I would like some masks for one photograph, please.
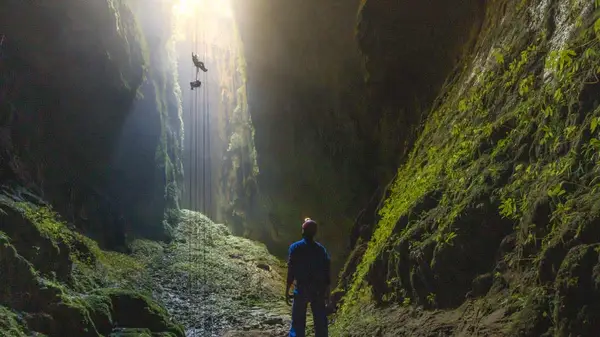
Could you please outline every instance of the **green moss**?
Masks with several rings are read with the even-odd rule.
[[[140,260],[124,254],[101,250],[96,242],[76,232],[71,231],[55,212],[47,206],[38,207],[27,203],[15,203],[14,207],[22,212],[27,219],[36,227],[42,236],[51,239],[56,247],[67,246],[71,260],[74,264],[73,271],[73,285],[77,290],[86,291],[106,282],[118,283],[124,285],[130,285],[136,282],[144,270],[144,263]]]
[[[19,255],[6,233],[0,231],[0,267],[4,271],[0,276],[0,282],[11,286],[0,287],[0,297],[3,304],[19,310],[37,312],[31,315],[27,314],[27,318],[30,328],[54,336],[97,336],[110,333],[115,322],[126,327],[147,328],[156,333],[169,332],[176,336],[183,336],[181,327],[171,323],[165,311],[151,300],[134,292],[114,289],[90,292],[94,289],[106,285],[111,285],[131,288],[141,286],[140,280],[145,277],[147,264],[151,261],[148,254],[158,253],[161,248],[159,244],[146,241],[134,242],[135,257],[118,253],[101,251],[94,241],[70,230],[50,208],[37,206],[26,203],[12,203],[3,201],[4,206],[11,207],[11,212],[5,211],[3,217],[14,216],[8,223],[22,227],[26,225],[40,232],[41,237],[49,239],[57,248],[66,249],[70,252],[66,260],[59,260],[58,264],[74,263],[69,277],[64,279],[65,283],[38,273],[26,259]],[[23,224],[14,221],[22,218],[12,210],[20,212],[27,221]],[[8,231],[13,232],[13,228],[7,227]],[[14,231],[15,234],[29,233]]]
[[[166,332],[171,333],[176,336],[185,336],[184,331],[182,326],[172,323],[166,311],[150,298],[136,292],[112,288],[114,289],[104,289],[96,291],[96,294],[109,297],[111,301],[113,310],[113,320],[118,322],[119,326],[133,328],[146,328],[153,332]]]
[[[124,254],[113,252],[102,252],[100,256],[99,260],[103,265],[106,268],[107,276],[112,280],[122,281],[121,284],[135,284],[137,280],[141,277],[145,270],[145,263],[137,258]]]
[[[90,318],[94,323],[95,326],[100,333],[104,334],[112,330],[113,324],[114,323],[112,317],[113,310],[112,303],[110,297],[106,296],[94,295],[89,295],[84,298],[85,306],[89,313]]]
[[[125,328],[133,328],[154,333],[172,334],[172,336],[184,336],[182,327],[171,322],[165,310],[152,300],[138,293],[121,289],[111,288],[113,289],[98,289],[87,295],[71,294],[62,294],[58,302],[50,303],[46,310],[50,315],[50,319],[38,320],[31,320],[32,326],[36,331],[40,331],[53,336],[97,336],[109,334],[115,325]]]
[[[253,315],[243,315],[234,321],[230,313],[256,311],[258,307],[263,309],[257,315],[262,316],[265,312],[279,316],[289,314],[289,310],[282,298],[284,283],[282,276],[285,272],[285,264],[271,255],[265,246],[247,239],[233,236],[225,225],[213,223],[210,219],[200,213],[182,210],[179,224],[175,230],[175,238],[173,242],[164,246],[164,250],[142,243],[140,251],[156,252],[155,258],[151,265],[152,281],[161,284],[161,288],[157,290],[158,296],[171,308],[178,309],[182,300],[190,303],[188,309],[179,313],[177,318],[187,326],[193,326],[203,321],[208,324],[210,319],[223,320],[235,326],[253,323],[258,318]],[[210,300],[205,302],[200,299],[210,294]],[[204,311],[203,317],[198,315]]]
[[[210,270],[210,276],[205,282],[212,287],[223,289],[240,290],[239,279],[248,279],[251,284],[243,285],[249,293],[256,293],[265,301],[278,298],[283,290],[283,280],[280,284],[269,277],[262,278],[262,273],[256,272],[256,264],[265,263],[278,272],[270,276],[278,276],[283,274],[284,268],[283,263],[271,255],[264,244],[260,244],[247,239],[231,235],[228,229],[223,225],[215,224],[205,216],[195,212],[183,211],[183,217],[178,229],[178,236],[180,240],[194,243],[191,252],[188,245],[177,246],[176,257],[172,262],[171,270],[179,272],[191,271],[198,276],[203,276],[206,270]],[[201,258],[203,262],[199,264]]]
[[[220,136],[228,141],[228,145],[225,155],[225,167],[224,176],[220,179],[219,200],[214,203],[220,207],[216,211],[225,215],[226,222],[239,234],[246,233],[254,220],[253,215],[263,212],[263,206],[258,204],[252,204],[251,200],[259,198],[256,188],[256,183],[259,170],[255,145],[255,131],[248,105],[247,80],[247,65],[244,56],[244,45],[237,24],[233,23],[231,33],[234,45],[232,57],[222,58],[217,58],[217,66],[221,73],[221,87],[225,89],[223,97],[218,104],[219,116],[218,127]]]
[[[598,120],[600,109],[593,95],[598,93],[594,82],[600,71],[600,59],[589,56],[600,54],[600,43],[594,31],[590,17],[580,19],[580,27],[564,45],[558,46],[549,38],[544,25],[524,32],[522,26],[529,12],[509,8],[502,19],[495,15],[503,0],[488,3],[487,16],[477,48],[478,56],[465,61],[462,73],[443,89],[443,102],[432,111],[406,163],[399,170],[390,195],[380,213],[381,219],[355,274],[341,311],[340,320],[351,322],[357,313],[353,309],[372,303],[368,277],[376,262],[390,251],[399,250],[401,242],[408,242],[410,256],[421,256],[434,273],[438,263],[429,252],[430,243],[435,242],[435,251],[447,251],[442,247],[468,244],[470,225],[463,220],[482,205],[498,205],[497,212],[490,211],[487,216],[500,223],[506,221],[516,226],[516,249],[506,257],[510,268],[526,265],[549,243],[561,239],[568,230],[577,233],[576,237],[600,241],[600,236],[589,228],[598,213],[597,201],[600,186],[594,176],[598,175]],[[400,221],[435,190],[442,195],[419,217],[410,221]],[[393,287],[383,291],[414,293],[414,284],[401,283],[399,290]],[[490,35],[500,31],[506,42],[499,50]],[[393,284],[396,275],[393,267],[380,277]],[[539,208],[540,200],[548,199],[549,215]],[[534,293],[530,303],[542,303],[543,294]],[[530,277],[520,281],[531,285],[536,282]],[[537,329],[545,319],[530,323]],[[500,242],[488,245],[494,250]],[[549,314],[547,309],[536,314]],[[486,253],[471,251],[475,255]],[[576,20],[577,14],[568,19]]]
[[[527,289],[521,294],[517,293],[513,294],[509,299],[509,307],[514,313],[511,318],[511,322],[506,328],[506,333],[511,336],[546,336],[545,334],[551,326],[551,297],[546,289],[538,287]]]
[[[145,331],[159,333],[170,333],[174,336],[184,336],[182,327],[171,322],[165,310],[150,299],[133,291],[118,289],[98,289],[87,295],[71,294],[62,294],[58,302],[50,304],[47,310],[52,319],[43,321],[32,321],[34,329],[55,336],[69,336],[73,335],[90,336],[96,336],[108,334],[112,331],[115,324],[124,328],[138,328]]]
[[[170,92],[167,88],[172,88],[173,82],[169,77],[168,73],[166,71],[156,74],[152,73],[153,83],[156,103],[161,125],[161,131],[159,142],[157,146],[155,157],[157,168],[164,174],[165,184],[165,196],[166,200],[165,219],[167,219],[166,213],[171,210],[179,210],[179,202],[180,188],[183,177],[183,173],[181,169],[183,124],[180,98],[178,94],[174,92]],[[169,228],[174,225],[167,223]]]
[[[51,300],[53,296],[37,298],[29,301],[26,300],[29,296],[41,294],[38,282],[38,275],[31,264],[21,256],[17,252],[14,246],[12,246],[6,237],[0,237],[0,267],[3,272],[0,275],[0,280],[3,285],[0,289],[0,304],[19,310],[23,310],[46,305],[48,300]]]
[[[122,329],[122,331],[110,333],[109,337],[154,337],[154,335],[147,329],[135,329],[125,328],[127,329]]]
[[[51,304],[48,309],[48,312],[52,317],[54,323],[45,329],[40,331],[47,334],[57,336],[67,336],[78,335],[84,337],[101,337],[90,315],[89,308],[85,300],[78,296],[71,296],[65,295],[60,302]]]
[[[24,327],[19,323],[17,319],[17,315],[5,307],[0,305],[0,337],[24,337],[28,336]]]
[[[43,236],[50,238],[57,244],[63,244],[70,248],[71,257],[75,260],[89,265],[93,265],[100,254],[100,250],[97,244],[92,240],[78,233],[72,231],[67,228],[66,223],[62,221],[57,213],[48,206],[37,206],[27,203],[16,203],[15,207],[24,213],[26,218],[32,222]]]
[[[131,243],[130,247],[132,254],[137,260],[149,262],[156,257],[161,255],[164,250],[163,246],[159,243],[154,241],[146,240],[135,240]]]
[[[387,327],[391,325],[388,321],[389,319],[389,312],[384,312],[377,310],[373,305],[368,305],[359,309],[356,307],[352,309],[352,312],[338,320],[334,326],[330,328],[330,334],[333,336],[345,336],[349,337],[370,336],[375,333],[380,332]],[[354,317],[350,320],[348,318],[350,317]]]

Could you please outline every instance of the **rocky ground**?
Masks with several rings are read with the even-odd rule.
[[[136,240],[131,243],[132,254],[128,255],[100,250],[95,242],[73,231],[46,204],[37,204],[9,194],[0,194],[0,337],[29,336],[72,336],[109,337],[182,336],[207,337],[220,336],[286,336],[289,325],[290,309],[283,300],[285,264],[269,253],[264,245],[232,235],[224,225],[215,224],[203,215],[195,212],[183,211],[173,241],[168,244],[145,240]]]
[[[0,190],[0,337],[35,336],[59,337],[66,336],[97,337],[140,337],[145,336],[184,337],[184,328],[173,322],[165,310],[141,290],[137,283],[145,273],[144,262],[123,254],[101,250],[96,242],[72,230],[49,206],[27,191],[6,189],[4,185]]]
[[[176,231],[175,239],[171,244],[163,245],[148,241],[136,241],[133,246],[134,256],[140,259],[150,259],[147,282],[143,286],[152,289],[154,297],[164,304],[175,319],[185,326],[187,336],[285,336],[289,327],[290,309],[283,300],[284,283],[283,274],[285,266],[282,261],[269,254],[264,245],[232,235],[224,225],[216,224],[202,214],[189,211],[182,211],[181,223]]]

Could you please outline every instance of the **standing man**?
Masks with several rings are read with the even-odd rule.
[[[302,226],[302,233],[303,239],[292,244],[289,249],[287,283],[285,296],[287,304],[293,296],[292,315],[292,320],[289,337],[305,337],[306,317],[307,306],[310,302],[314,322],[315,337],[328,337],[328,325],[326,313],[326,303],[330,294],[330,257],[324,246],[314,240],[317,230],[317,223],[309,218],[306,218]],[[290,289],[295,280],[294,294],[290,296]]]

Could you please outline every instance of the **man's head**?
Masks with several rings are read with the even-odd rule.
[[[302,233],[303,237],[310,239],[314,238],[316,234],[317,230],[317,223],[313,220],[309,218],[305,218],[303,223],[302,226]]]

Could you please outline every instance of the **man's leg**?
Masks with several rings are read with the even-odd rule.
[[[321,298],[311,301],[311,309],[313,316],[315,333],[315,337],[328,337],[328,322],[326,313],[325,300]]]
[[[301,296],[295,294],[292,306],[292,321],[290,330],[289,337],[305,337],[306,317],[307,304],[307,300]]]

